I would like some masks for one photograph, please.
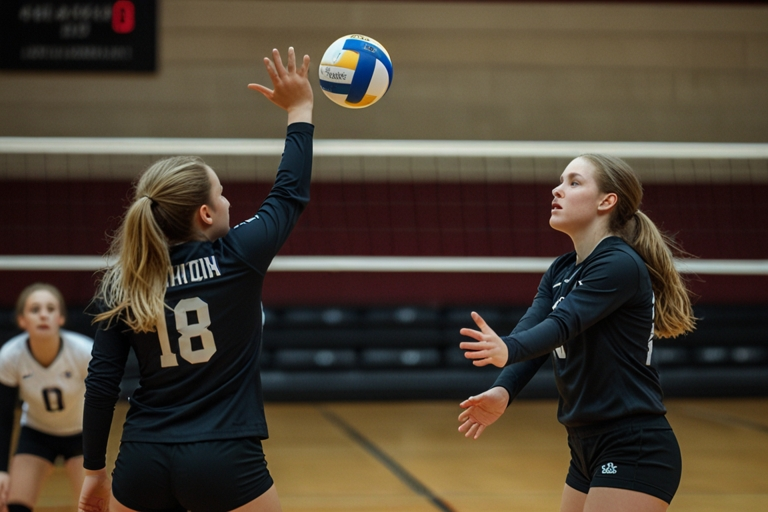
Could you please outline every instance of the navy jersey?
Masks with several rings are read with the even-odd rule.
[[[652,361],[654,308],[654,298],[649,273],[641,257],[622,239],[614,236],[603,239],[582,263],[576,265],[576,252],[571,252],[556,259],[544,275],[533,303],[510,335],[502,338],[509,350],[508,366],[502,371],[495,385],[505,387],[513,399],[548,358],[552,358],[559,395],[558,420],[566,426],[578,426],[608,421],[637,414],[665,414],[658,373]]]
[[[264,412],[259,367],[262,331],[261,293],[263,281],[269,265],[289,234],[309,200],[313,125],[295,122],[288,127],[284,153],[273,188],[256,214],[216,241],[192,241],[172,247],[165,299],[166,313],[156,332],[135,333],[119,322],[97,331],[86,384],[84,423],[85,468],[103,469],[110,424],[129,350],[134,348],[140,367],[139,386],[132,395],[121,440],[171,443],[246,437],[268,438]]]

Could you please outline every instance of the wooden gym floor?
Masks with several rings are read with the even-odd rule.
[[[478,440],[467,440],[457,432],[459,408],[455,402],[269,403],[266,408],[271,437],[264,445],[271,472],[275,480],[285,512],[357,511],[364,512],[424,512],[445,511],[470,512],[517,511],[531,512],[559,510],[559,500],[569,459],[564,428],[556,422],[556,401],[519,401]],[[669,418],[681,444],[684,463],[683,481],[669,512],[765,512],[768,508],[768,398],[756,399],[668,399]],[[77,510],[62,468],[58,468],[46,484],[36,510],[40,512],[68,512]],[[113,464],[119,437],[119,426],[127,405],[120,403],[110,448],[109,464]]]

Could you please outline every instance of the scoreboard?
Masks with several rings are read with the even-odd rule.
[[[0,0],[0,69],[17,70],[141,71],[156,71],[156,0],[104,0],[98,1],[56,0]]]

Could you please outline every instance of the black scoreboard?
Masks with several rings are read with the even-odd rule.
[[[0,68],[14,70],[70,70],[93,71],[156,71],[156,0],[103,0],[99,1],[69,0],[0,0]]]

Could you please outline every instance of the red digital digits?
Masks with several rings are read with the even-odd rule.
[[[115,33],[124,34],[132,32],[135,27],[135,7],[132,1],[128,0],[119,0],[114,3],[112,11],[112,28]]]

